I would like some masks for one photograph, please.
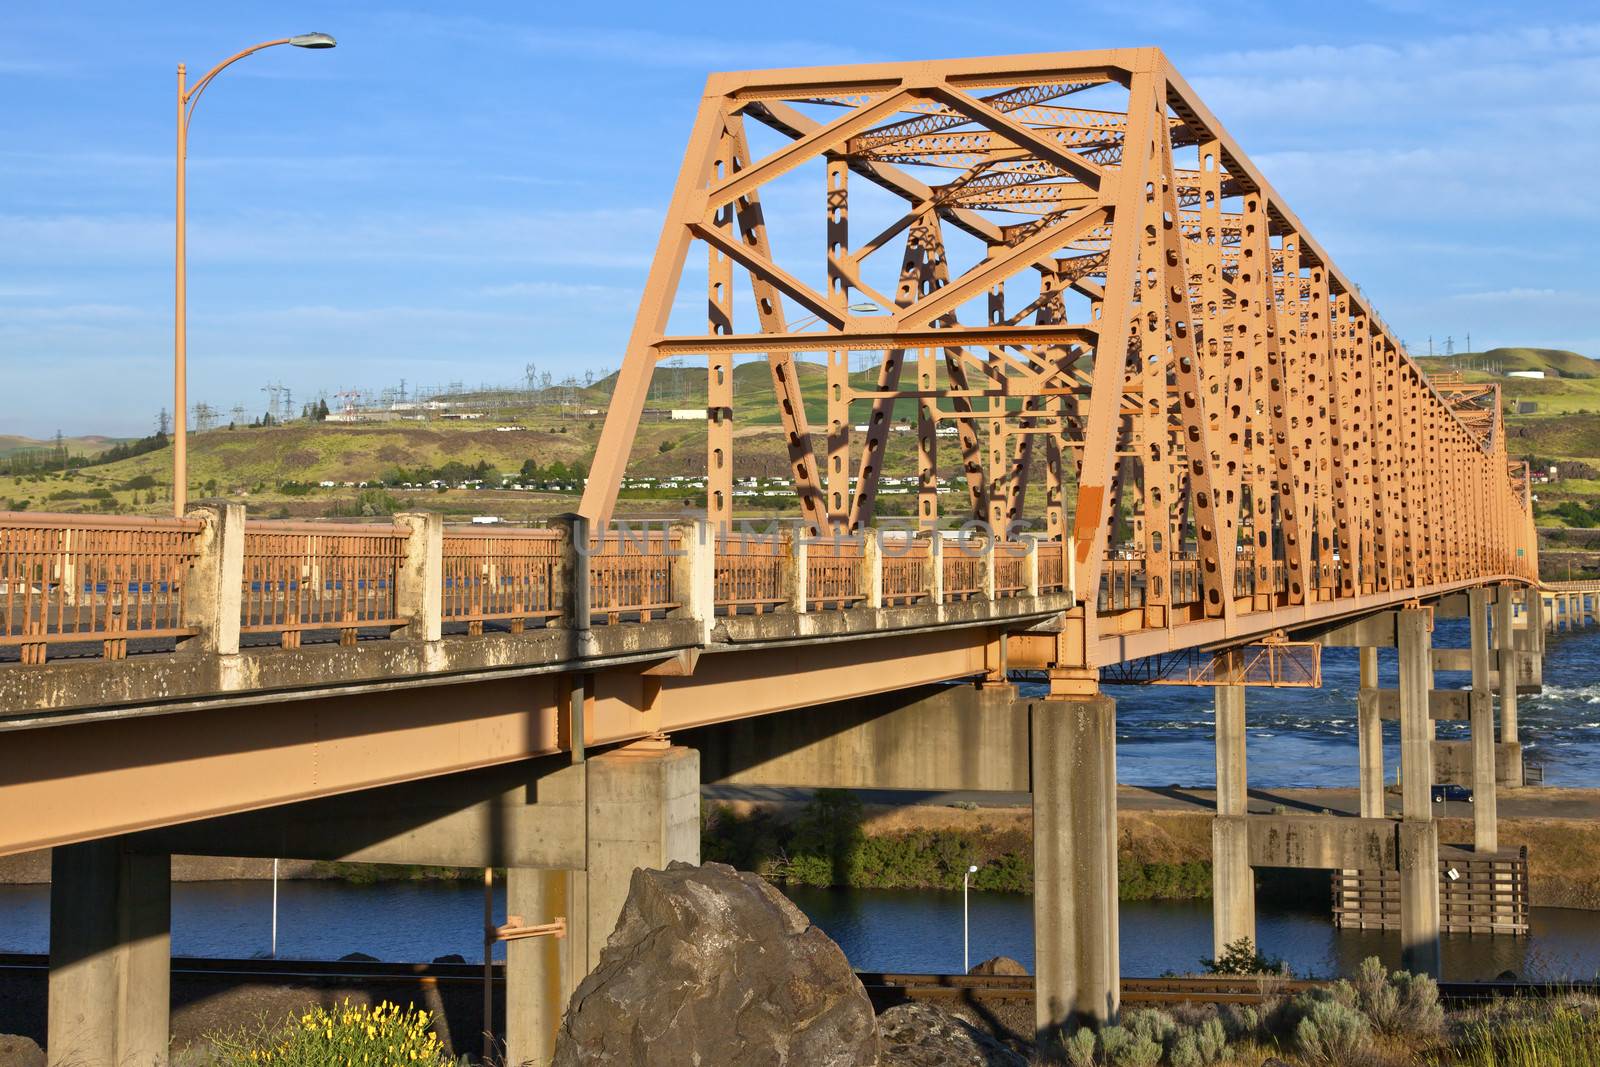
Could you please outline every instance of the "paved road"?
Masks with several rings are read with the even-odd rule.
[[[1498,808],[1501,818],[1600,819],[1600,789],[1530,788],[1500,793]],[[1250,789],[1249,811],[1253,813],[1324,813],[1355,815],[1360,811],[1357,789]],[[931,806],[1028,807],[1032,803],[1028,793],[965,791],[862,790],[855,793],[865,804],[891,806]],[[1197,788],[1120,786],[1118,804],[1122,811],[1215,811],[1215,790]],[[802,803],[810,799],[813,789],[793,787],[703,785],[702,796],[708,800]],[[1470,817],[1475,808],[1465,801],[1436,804],[1435,811],[1455,817]],[[1386,796],[1388,814],[1399,815],[1400,795],[1392,786]]]

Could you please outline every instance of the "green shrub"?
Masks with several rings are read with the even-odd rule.
[[[1439,999],[1437,983],[1431,977],[1400,971],[1389,974],[1379,958],[1369,957],[1363,961],[1353,985],[1357,1005],[1377,1032],[1388,1034],[1430,1035],[1439,1032],[1443,1025],[1444,1015]]]
[[[1360,1011],[1337,999],[1315,999],[1307,1008],[1295,1029],[1295,1043],[1300,1055],[1312,1063],[1336,1067],[1350,1067],[1364,1059],[1370,1040],[1370,1024]]]
[[[1121,1024],[1136,1037],[1164,1046],[1177,1032],[1177,1024],[1171,1015],[1158,1009],[1140,1009],[1125,1013]]]
[[[1222,954],[1216,958],[1204,958],[1200,961],[1208,973],[1223,975],[1289,974],[1288,968],[1282,959],[1265,957],[1258,952],[1252,939],[1245,937],[1236,940],[1225,947]]]
[[[216,1067],[321,1067],[332,1064],[356,1064],[365,1067],[442,1067],[451,1063],[432,1027],[432,1015],[408,1006],[404,1011],[389,1001],[375,1006],[355,1006],[348,999],[335,1008],[313,1008],[276,1026],[210,1037]]]
[[[1093,1067],[1095,1057],[1096,1041],[1095,1033],[1087,1028],[1081,1028],[1070,1038],[1064,1039],[1062,1044],[1068,1064],[1072,1067]]]

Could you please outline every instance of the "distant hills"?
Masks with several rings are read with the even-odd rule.
[[[92,455],[97,454],[127,439],[100,435],[84,435],[63,438],[61,442],[71,455]],[[39,439],[16,435],[0,434],[0,458],[21,452],[55,449],[56,444],[55,438]]]
[[[1456,370],[1465,372],[1497,370],[1501,374],[1517,371],[1543,371],[1552,376],[1573,379],[1600,378],[1600,362],[1573,351],[1541,348],[1505,347],[1479,352],[1457,353],[1448,357],[1422,357],[1420,361],[1429,371]]]

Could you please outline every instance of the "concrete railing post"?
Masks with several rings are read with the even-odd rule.
[[[1041,593],[1039,559],[1039,540],[1031,535],[1025,538],[1024,571],[1025,595],[1031,598],[1037,598]]]
[[[783,531],[782,540],[784,562],[781,569],[781,580],[780,593],[784,598],[782,609],[795,614],[806,614],[809,608],[808,570],[808,547],[803,526],[789,526]]]
[[[671,580],[674,598],[679,602],[678,617],[695,619],[699,624],[702,643],[709,643],[715,619],[716,569],[716,537],[710,524],[703,517],[672,523],[671,534],[674,553]]]
[[[1000,549],[1000,540],[998,534],[991,530],[986,536],[983,557],[984,567],[983,590],[985,599],[994,602],[998,597],[997,566]]]
[[[437,641],[442,637],[443,589],[443,519],[441,515],[430,513],[402,513],[395,516],[396,524],[408,530],[405,557],[398,572],[395,603],[397,617],[406,620],[403,635],[414,640]]]
[[[860,532],[863,539],[858,575],[858,582],[862,595],[861,606],[870,609],[881,609],[884,603],[883,590],[882,538],[876,529],[870,528]]]
[[[218,501],[201,503],[187,509],[186,517],[200,520],[203,526],[196,543],[197,549],[187,582],[182,592],[184,621],[198,630],[196,636],[183,642],[182,650],[195,653],[232,655],[240,649],[245,521],[245,505]]]
[[[927,594],[932,605],[942,605],[944,601],[944,574],[943,551],[944,540],[942,534],[936,529],[927,534],[929,549],[928,582]]]
[[[555,517],[553,522],[560,533],[559,547],[561,563],[557,570],[553,602],[560,607],[560,625],[575,631],[583,632],[591,629],[590,591],[591,537],[589,520],[585,516],[571,513]]]

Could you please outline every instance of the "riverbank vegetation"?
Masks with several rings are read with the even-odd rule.
[[[779,884],[864,889],[959,889],[969,865],[978,867],[969,884],[982,891],[1029,893],[1033,890],[1032,838],[1023,830],[979,825],[974,831],[938,828],[868,832],[861,802],[845,790],[819,790],[797,816],[788,817],[763,808],[741,813],[723,805],[705,805],[702,816],[702,858],[755,872]],[[1210,899],[1211,865],[1202,861],[1150,862],[1124,859],[1119,864],[1119,894],[1124,901]]]
[[[333,1008],[315,1007],[277,1023],[263,1023],[208,1038],[212,1053],[205,1067],[327,1067],[331,1065],[360,1065],[364,1067],[447,1067],[468,1062],[448,1057],[429,1012],[385,1002],[375,1005],[356,1005],[347,1000]]]
[[[1053,1061],[1077,1067],[1254,1067],[1268,1063],[1310,1067],[1600,1067],[1600,1002],[1590,997],[1524,998],[1495,1001],[1486,1007],[1446,1014],[1434,979],[1402,971],[1388,972],[1377,958],[1366,959],[1355,977],[1288,995],[1273,995],[1283,976],[1262,974],[1264,998],[1260,1005],[1179,1005],[1172,1010],[1138,1009],[1125,1012],[1117,1025],[1095,1031],[1084,1028],[1061,1036]]]

